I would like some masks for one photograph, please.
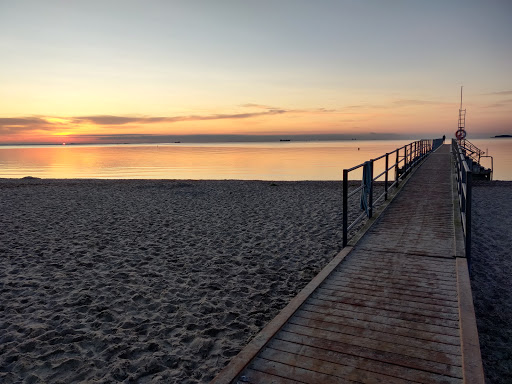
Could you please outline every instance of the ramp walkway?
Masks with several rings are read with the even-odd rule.
[[[453,194],[450,146],[445,144],[427,158],[388,207],[354,247],[346,247],[211,383],[483,383],[484,379],[466,261],[461,255],[460,229],[454,215],[454,198]]]

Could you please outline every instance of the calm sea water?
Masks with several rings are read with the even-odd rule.
[[[15,178],[30,176],[45,178],[87,178],[120,179],[134,178],[151,179],[232,179],[255,180],[342,180],[342,169],[348,168],[391,151],[410,142],[406,140],[402,141],[357,141],[252,143],[168,144],[130,145],[6,146],[0,146],[0,177]],[[487,150],[494,158],[494,180],[512,180],[512,139],[471,140],[483,150]]]

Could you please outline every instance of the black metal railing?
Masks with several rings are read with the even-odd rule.
[[[348,244],[348,233],[355,226],[366,216],[371,219],[376,204],[382,199],[387,200],[389,191],[393,188],[397,188],[399,184],[415,166],[419,164],[423,159],[434,150],[434,140],[418,140],[410,143],[393,151],[348,169],[343,169],[343,248]],[[348,219],[348,211],[349,199],[355,196],[359,197],[359,201],[364,210],[349,226]],[[350,173],[357,170],[363,167],[363,175],[361,185],[349,193],[348,189]],[[384,177],[384,190],[378,197],[374,199],[374,183]],[[390,172],[394,174],[393,181],[390,185]],[[395,161],[391,165],[390,161]]]
[[[465,154],[468,165],[473,173],[474,178],[477,178],[482,175],[486,175],[483,177],[491,181],[493,177],[493,157],[489,155],[484,151],[479,148],[468,140],[464,139],[459,141],[457,143],[464,153]],[[487,169],[481,165],[482,158],[490,158],[491,168]]]
[[[466,154],[464,150],[455,139],[452,139],[452,152],[455,164],[456,179],[461,221],[464,236],[465,248],[465,253],[469,269],[471,266],[471,210],[472,188],[472,161]]]

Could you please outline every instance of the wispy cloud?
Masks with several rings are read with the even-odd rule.
[[[494,96],[505,96],[512,95],[512,90],[504,90],[506,91],[501,91],[486,93],[483,95]]]
[[[266,105],[254,103],[245,103],[247,104],[243,104],[239,105],[242,107],[249,108],[269,109],[269,110],[274,109],[280,109],[278,108]]]
[[[43,118],[35,116],[29,116],[27,117],[0,118],[0,133],[6,133],[19,132],[29,130],[51,130],[55,128],[50,122]]]
[[[91,123],[97,125],[121,125],[137,123],[144,124],[163,122],[172,123],[188,121],[202,121],[209,120],[232,119],[244,119],[254,117],[269,115],[283,114],[288,112],[287,110],[279,109],[271,109],[262,112],[227,114],[199,115],[172,116],[164,117],[149,117],[147,116],[135,117],[115,116],[109,115],[83,116],[71,118],[73,122],[78,124],[83,123]]]
[[[486,105],[484,108],[500,108],[505,107],[510,108],[512,103],[512,99],[506,99],[498,102]]]
[[[447,105],[452,103],[443,102],[439,101],[424,100],[416,99],[400,99],[402,100],[397,100],[392,103],[396,106],[412,106],[433,105]]]
[[[26,130],[55,130],[67,127],[80,128],[81,125],[90,124],[98,126],[107,126],[112,127],[139,124],[172,123],[192,121],[203,121],[237,119],[246,119],[266,116],[279,115],[290,113],[330,113],[337,112],[336,110],[324,108],[302,109],[286,109],[268,106],[268,105],[248,103],[241,106],[258,110],[256,111],[226,114],[194,115],[162,116],[128,116],[106,115],[94,115],[82,116],[62,117],[50,116],[52,117],[30,116],[0,118],[0,132],[7,133],[20,132]]]
[[[82,124],[91,124],[101,126],[122,126],[128,124],[149,124],[162,122],[171,123],[190,121],[200,121],[230,119],[245,119],[255,117],[288,113],[289,111],[282,109],[271,109],[266,111],[247,113],[200,115],[173,116],[163,117],[141,116],[137,117],[106,115],[99,115],[68,117],[39,117],[35,116],[17,117],[0,118],[0,132],[5,133],[20,132],[26,130],[49,130],[60,129],[63,125],[72,126],[79,126]]]

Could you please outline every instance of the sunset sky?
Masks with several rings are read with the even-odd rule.
[[[456,130],[460,96],[460,86],[464,84],[464,106],[467,110],[468,138],[512,133],[512,2],[508,0],[464,1],[355,1],[245,0],[161,1],[50,1],[0,0],[0,143],[113,142],[194,140],[199,135],[219,135],[228,140],[240,135],[292,137],[302,135],[328,138],[377,137],[430,138],[445,134],[451,138]]]

